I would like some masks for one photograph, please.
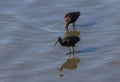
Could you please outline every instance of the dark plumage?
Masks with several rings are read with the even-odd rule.
[[[80,41],[80,38],[76,36],[68,36],[70,37],[65,37],[63,40],[60,36],[58,39],[56,43],[55,42],[55,46],[58,42],[62,45],[60,46],[64,46],[68,47],[70,52],[71,52],[70,47],[72,47],[73,49],[73,53],[74,51],[74,49],[76,43]]]
[[[79,11],[77,12],[70,12],[66,14],[64,18],[65,24],[65,28],[68,32],[68,27],[71,22],[73,24],[73,28],[75,28],[75,23],[79,16],[80,16],[80,12]]]

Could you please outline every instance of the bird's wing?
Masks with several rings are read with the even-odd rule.
[[[63,42],[67,42],[65,43],[70,44],[70,38],[67,37],[63,39]]]

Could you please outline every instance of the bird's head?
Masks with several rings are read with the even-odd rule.
[[[62,39],[61,37],[58,37],[58,39],[54,45],[55,47],[57,43],[63,40]]]

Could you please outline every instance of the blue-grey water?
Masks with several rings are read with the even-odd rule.
[[[120,9],[119,0],[0,0],[0,82],[120,82],[120,25]],[[67,60],[69,57],[68,55],[64,55],[69,51],[67,49],[58,45],[56,47],[52,47],[59,36],[64,36],[65,29],[64,28],[64,22],[63,18],[66,13],[73,11],[80,11],[81,15],[76,23],[76,28],[80,31],[80,35],[81,41],[77,44],[75,48],[76,52],[76,56],[80,62],[76,62],[73,68],[70,69],[70,65],[61,71],[59,70]]]

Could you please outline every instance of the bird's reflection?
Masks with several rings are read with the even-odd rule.
[[[70,56],[61,66],[59,69],[60,73],[60,77],[63,77],[64,76],[63,71],[65,69],[73,70],[77,68],[78,67],[78,63],[80,63],[80,58],[78,57],[74,57],[70,58]]]
[[[70,12],[66,14],[64,18],[65,26],[65,27],[68,32],[68,28],[69,24],[71,24],[72,22],[73,26],[73,30],[75,27],[75,23],[79,16],[81,15],[79,11],[75,12]]]

